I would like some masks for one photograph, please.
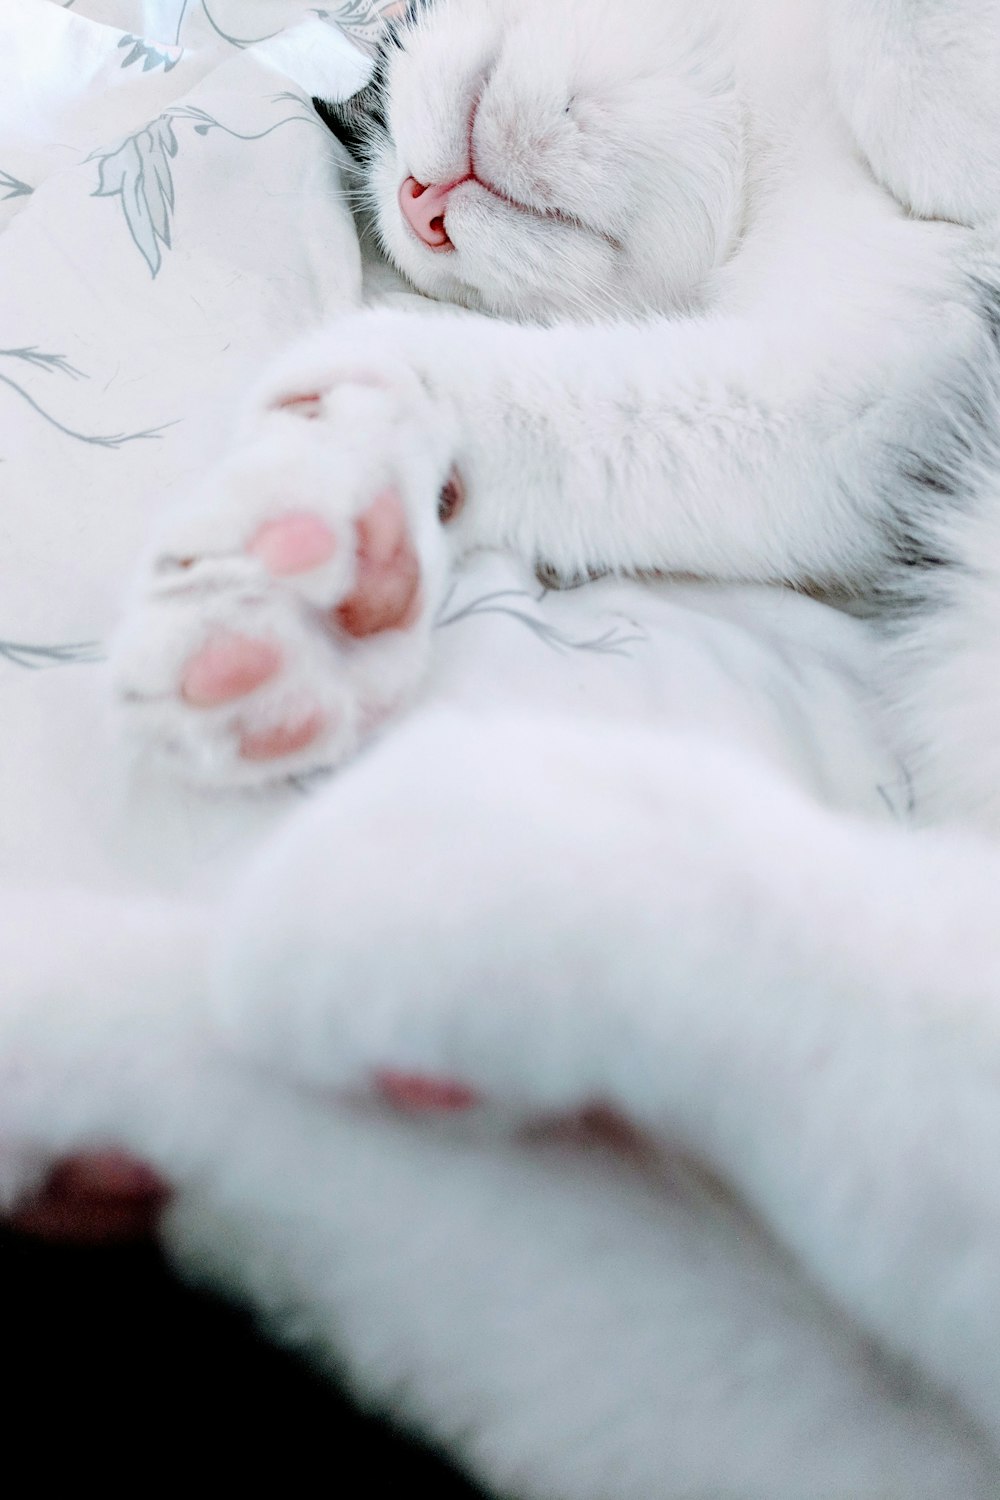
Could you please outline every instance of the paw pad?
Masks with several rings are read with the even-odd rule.
[[[474,1109],[479,1101],[474,1092],[466,1086],[452,1081],[427,1078],[384,1069],[375,1076],[375,1083],[378,1093],[392,1106],[407,1113],[438,1114],[464,1113]]]
[[[274,578],[290,577],[310,571],[329,561],[335,553],[337,545],[335,535],[321,518],[309,513],[298,513],[264,523],[255,534],[248,548],[248,552],[259,559]]]
[[[316,393],[307,393],[287,397],[275,403],[274,410],[289,410],[308,420],[316,420],[322,413],[322,396]]]
[[[181,696],[188,705],[198,708],[214,708],[247,696],[275,677],[282,667],[282,655],[279,649],[270,643],[238,635],[228,635],[211,641],[189,661],[181,680]]]
[[[326,726],[323,716],[316,712],[297,722],[277,726],[261,732],[243,732],[240,737],[239,752],[242,759],[246,761],[266,762],[295,754],[307,748],[318,738]]]

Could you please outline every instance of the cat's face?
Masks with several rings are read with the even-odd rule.
[[[543,320],[675,310],[696,303],[700,287],[731,252],[743,219],[744,169],[741,117],[724,48],[703,19],[708,6],[691,7],[690,0],[633,0],[625,7],[607,0],[434,0],[415,7],[387,56],[380,103],[385,123],[369,133],[367,183],[379,235],[391,259],[419,289],[437,298],[509,317]]]

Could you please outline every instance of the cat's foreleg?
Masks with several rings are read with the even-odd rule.
[[[232,453],[206,480],[194,503],[170,516],[144,567],[115,650],[115,677],[124,723],[137,746],[188,777],[218,785],[258,785],[341,764],[389,716],[413,699],[431,660],[434,619],[454,556],[479,547],[504,547],[570,577],[611,570],[863,587],[880,581],[913,541],[907,524],[915,509],[965,480],[953,471],[956,423],[980,402],[997,357],[982,285],[963,262],[968,232],[909,223],[837,142],[823,137],[829,152],[820,173],[809,155],[793,189],[786,184],[733,265],[718,314],[638,326],[518,327],[467,315],[371,311],[341,319],[290,349],[261,382]]]
[[[415,378],[430,399],[423,417],[442,433],[467,501],[449,531],[451,550],[500,545],[571,576],[609,569],[686,572],[721,578],[863,585],[883,576],[898,548],[898,520],[914,502],[916,474],[936,462],[951,413],[940,392],[964,401],[990,359],[989,331],[973,286],[959,265],[962,232],[906,224],[872,183],[817,196],[802,229],[800,198],[744,255],[743,283],[730,289],[728,313],[641,326],[522,328],[455,314],[427,317],[385,310],[341,320],[285,358],[284,379],[291,386],[299,363],[303,394],[368,384],[401,391]],[[423,503],[436,508],[436,490]]]
[[[456,722],[440,733],[418,726],[388,750],[353,771],[353,793],[313,807],[242,896],[232,915],[216,993],[236,1044],[315,1085],[356,1087],[413,1077],[466,1085],[485,1106],[520,1119],[604,1101],[657,1137],[706,1157],[776,1228],[830,1293],[1000,1433],[1000,1283],[995,1273],[1000,1236],[996,1159],[1000,1138],[1000,938],[995,914],[1000,857],[991,847],[840,821],[736,755],[671,738],[536,725],[475,729]],[[414,790],[375,807],[364,780],[391,774]]]

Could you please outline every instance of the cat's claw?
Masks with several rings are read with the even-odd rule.
[[[433,443],[427,414],[411,396],[380,382],[342,379],[322,387],[271,393],[259,404],[242,442],[160,535],[120,634],[116,655],[116,689],[133,738],[188,779],[215,786],[252,786],[342,764],[372,730],[411,696],[426,669],[431,624],[446,570],[439,512],[448,513],[453,486],[445,446]]]

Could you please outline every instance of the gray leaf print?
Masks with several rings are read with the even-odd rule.
[[[226,31],[216,20],[209,8],[208,0],[201,0],[201,11],[214,32],[221,38],[233,46],[240,49],[255,45],[261,41],[269,40],[280,33],[272,31],[266,35],[257,37],[239,37]]]
[[[0,170],[0,195],[4,201],[29,195],[34,191],[32,187],[10,174]]]
[[[558,652],[573,650],[603,655],[630,656],[632,646],[646,643],[647,635],[634,621],[617,614],[612,617],[615,622],[596,635],[574,638],[565,634],[532,611],[539,601],[522,589],[498,590],[475,599],[459,608],[453,607],[458,586],[454,586],[443,602],[435,623],[436,629],[448,628],[477,615],[490,614],[504,614],[524,625],[542,642]]]
[[[103,435],[82,433],[65,425],[49,411],[18,381],[0,371],[0,384],[12,390],[48,423],[63,435],[94,446],[115,450],[133,442],[155,439],[173,423],[137,432]],[[42,351],[35,345],[0,350],[0,358],[17,360],[36,370],[66,375],[73,379],[87,378],[63,356]]]
[[[36,368],[50,372],[57,371],[73,378],[84,378],[81,372],[69,363],[65,356],[42,351],[36,346],[23,346],[18,348],[0,349],[0,356],[19,360]]]
[[[406,0],[344,0],[334,9],[315,9],[313,13],[344,31],[355,45],[370,53],[374,53],[383,39],[389,22],[403,16],[410,8]]]
[[[206,136],[213,130],[218,130],[234,139],[251,142],[263,139],[284,126],[293,123],[302,123],[322,129],[318,117],[307,100],[301,95],[286,90],[272,96],[272,102],[290,101],[301,107],[297,113],[285,117],[260,131],[248,133],[238,131],[226,125],[200,107],[191,105],[181,105],[171,108],[166,114],[173,119],[192,122],[194,131],[198,136]]]
[[[143,72],[149,72],[162,65],[165,73],[171,71],[181,59],[183,51],[178,49],[152,45],[132,35],[126,35],[118,43],[119,50],[130,46],[130,52],[122,61],[121,65],[124,70],[141,60]]]
[[[97,153],[87,159],[99,162],[99,184],[92,197],[119,197],[130,233],[155,279],[162,265],[162,248],[171,249],[171,218],[175,200],[170,161],[179,151],[173,123],[179,120],[191,123],[196,134],[203,137],[215,129],[237,140],[257,141],[288,124],[301,123],[323,130],[318,116],[304,97],[286,92],[273,96],[274,103],[290,99],[301,109],[258,132],[244,133],[232,129],[196,105],[181,105],[171,108],[145,128],[124,140],[114,151]]]
[[[104,660],[99,643],[94,641],[47,646],[0,640],[0,658],[16,666],[29,670],[38,670],[60,666],[94,664]]]
[[[119,196],[132,239],[146,261],[154,279],[162,264],[161,245],[170,248],[170,218],[174,205],[174,188],[169,162],[177,153],[177,143],[170,117],[165,114],[144,129],[129,137],[114,151],[91,159],[99,160],[99,185],[92,196],[99,197]]]

